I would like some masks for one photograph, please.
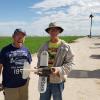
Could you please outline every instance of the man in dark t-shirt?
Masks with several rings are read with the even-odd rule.
[[[2,49],[0,53],[0,73],[1,75],[1,71],[2,71],[3,81],[2,79],[2,84],[4,88],[5,98],[5,100],[28,100],[28,82],[29,78],[23,79],[22,77],[23,71],[19,69],[23,69],[24,65],[26,62],[30,64],[31,64],[32,59],[31,55],[29,51],[26,47],[23,46],[24,40],[25,40],[26,32],[21,29],[16,29],[13,35],[12,34],[13,43],[8,45],[3,48]],[[3,69],[3,72],[2,70]]]

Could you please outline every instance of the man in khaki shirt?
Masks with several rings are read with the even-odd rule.
[[[64,83],[67,76],[70,71],[71,71],[73,63],[73,55],[69,45],[63,40],[60,39],[58,35],[63,32],[64,29],[61,27],[57,25],[55,24],[57,23],[50,23],[48,28],[45,29],[45,31],[49,34],[50,38],[50,40],[45,43],[39,50],[38,55],[38,62],[37,66],[40,67],[40,56],[42,52],[43,51],[47,51],[49,55],[48,67],[52,69],[51,72],[52,70],[52,72],[48,78],[47,88],[45,93],[40,93],[40,100],[50,100],[51,98],[51,96],[53,96],[53,100],[62,100],[62,94],[64,87]]]

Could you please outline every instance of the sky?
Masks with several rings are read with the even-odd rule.
[[[93,18],[92,35],[100,35],[100,0],[0,0],[0,36],[11,36],[16,28],[21,28],[26,31],[27,35],[30,36],[43,36],[48,35],[45,31],[45,30],[48,26],[50,22],[56,22],[57,25],[61,26],[64,30],[64,32],[60,35],[89,35],[90,29],[90,21],[89,15],[92,13],[94,17]]]

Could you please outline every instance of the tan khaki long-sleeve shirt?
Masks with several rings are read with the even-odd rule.
[[[52,75],[51,73],[50,78],[50,83],[60,83],[64,81],[65,81],[65,75],[66,77],[71,70],[73,65],[74,65],[73,62],[73,55],[70,47],[65,41],[61,40],[61,44],[58,49],[57,52],[54,64],[53,66],[58,68],[60,73],[60,77]],[[42,51],[48,51],[48,45],[49,41],[47,42],[40,48],[38,52],[38,56],[36,57],[38,57],[38,61],[37,65],[39,68],[40,64],[40,56]]]

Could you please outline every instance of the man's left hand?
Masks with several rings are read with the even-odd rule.
[[[60,77],[59,70],[58,68],[54,67],[52,67],[51,70],[52,74],[56,76]]]

